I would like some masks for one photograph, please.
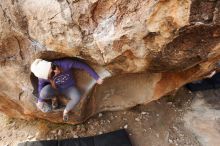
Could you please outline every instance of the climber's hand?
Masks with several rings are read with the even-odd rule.
[[[100,78],[95,82],[100,85],[101,84],[103,83],[103,79]]]

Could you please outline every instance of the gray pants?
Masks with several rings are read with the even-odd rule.
[[[41,91],[40,93],[40,97],[43,99],[51,99],[56,96],[63,95],[68,98],[70,99],[70,100],[66,106],[65,110],[69,112],[70,110],[74,108],[76,104],[80,101],[80,94],[77,88],[73,86],[70,87],[66,89],[61,89],[63,90],[59,91],[55,89],[49,84],[49,85],[44,86]]]

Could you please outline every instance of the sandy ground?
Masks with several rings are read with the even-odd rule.
[[[83,124],[78,125],[54,124],[43,120],[33,121],[29,121],[10,119],[2,115],[0,117],[0,125],[2,130],[0,132],[0,146],[16,146],[19,142],[35,140],[75,138],[95,135],[105,133],[119,129],[124,128],[126,129],[134,146],[198,146],[202,145],[209,146],[216,146],[220,143],[219,139],[220,135],[220,120],[219,107],[215,101],[219,99],[214,93],[215,102],[212,102],[216,105],[215,109],[211,106],[213,97],[211,97],[209,92],[205,93],[201,92],[195,93],[191,93],[183,88],[177,92],[175,96],[166,96],[157,101],[152,102],[146,105],[141,105],[125,111],[109,112],[101,113],[91,118]],[[205,100],[206,96],[209,96],[210,100]]]

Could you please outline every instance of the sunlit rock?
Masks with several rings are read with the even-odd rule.
[[[105,1],[101,0],[27,0],[11,1],[0,1],[0,98],[0,111],[12,117],[27,119],[40,118],[49,120],[53,122],[62,122],[62,110],[46,114],[42,113],[36,109],[35,102],[35,96],[37,85],[37,79],[30,73],[30,65],[34,59],[39,58],[50,60],[66,57],[77,57],[83,59],[94,67],[97,72],[105,79],[103,85],[96,85],[94,80],[88,76],[85,72],[76,72],[77,84],[82,91],[83,96],[81,101],[71,114],[69,123],[76,124],[84,121],[93,115],[102,111],[127,109],[139,104],[145,104],[157,99],[177,89],[190,81],[202,78],[214,69],[220,57],[220,11],[220,3],[217,1],[205,1],[195,0],[177,1],[159,0],[153,1],[139,0],[135,1],[119,0],[109,0]]]

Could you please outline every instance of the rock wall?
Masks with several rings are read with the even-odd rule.
[[[96,69],[98,73],[102,74],[109,71],[113,76],[106,78],[102,86],[95,85],[91,78],[82,76],[82,73],[78,73],[77,80],[86,80],[84,85],[88,92],[77,107],[72,111],[70,123],[75,124],[84,121],[91,116],[99,112],[110,110],[119,110],[129,108],[139,104],[147,103],[173,91],[176,90],[187,82],[201,78],[215,68],[216,63],[220,57],[220,2],[216,0],[209,1],[191,0],[180,1],[176,0],[137,0],[135,1],[125,0],[39,0],[12,0],[10,1],[0,1],[0,98],[0,111],[12,117],[16,117],[26,119],[41,118],[56,122],[62,122],[62,112],[58,111],[48,114],[44,114],[36,110],[33,92],[36,85],[30,71],[30,65],[35,58],[41,58],[50,60],[65,57],[78,57],[84,59]]]

